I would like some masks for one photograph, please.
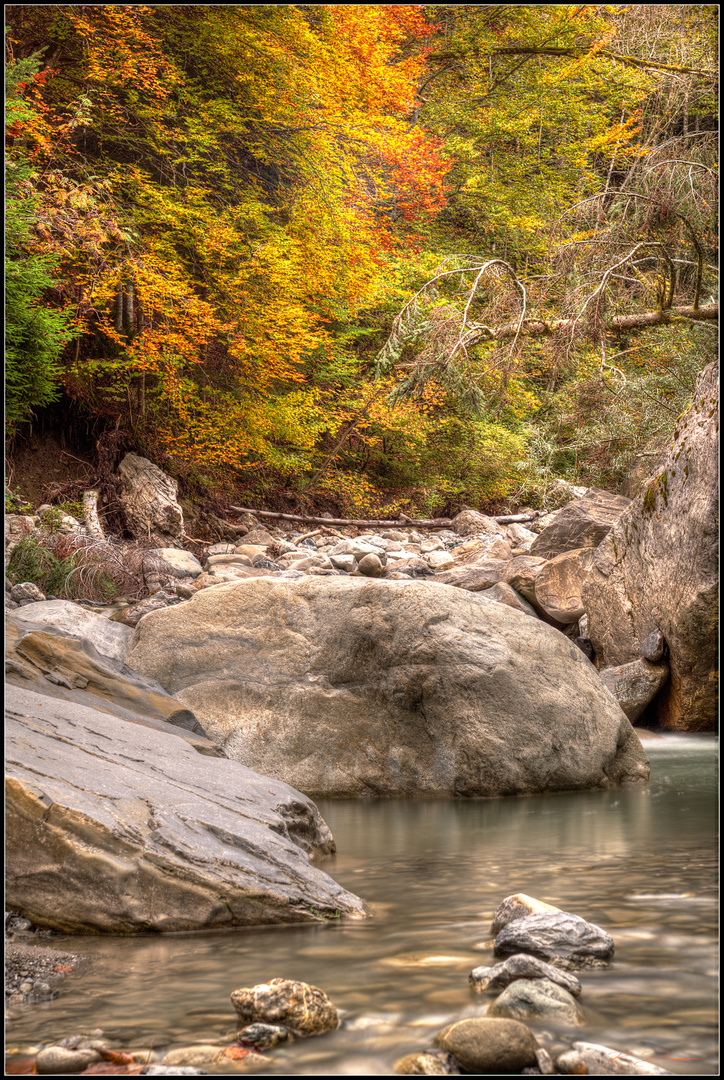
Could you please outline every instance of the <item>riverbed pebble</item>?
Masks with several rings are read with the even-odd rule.
[[[512,1019],[482,1017],[464,1019],[443,1028],[435,1037],[434,1044],[454,1055],[466,1073],[513,1073],[537,1064],[535,1054],[538,1044],[533,1034],[524,1024]]]
[[[238,988],[231,993],[231,1001],[240,1019],[248,1023],[257,1021],[274,1025],[282,1025],[301,1037],[321,1035],[338,1027],[339,1022],[336,1008],[323,991],[304,982],[275,978],[266,983],[249,988]]]

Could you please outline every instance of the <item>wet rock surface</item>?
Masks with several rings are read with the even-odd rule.
[[[451,1053],[467,1073],[517,1073],[526,1067],[535,1066],[536,1060],[537,1040],[530,1030],[517,1020],[498,1018],[472,1018],[461,1020],[442,1029],[435,1038],[435,1045]]]
[[[589,966],[604,966],[610,961],[614,951],[613,937],[599,927],[575,915],[562,911],[557,913],[529,915],[507,923],[495,938],[494,955],[507,955],[520,952],[536,955],[559,967],[569,970]]]

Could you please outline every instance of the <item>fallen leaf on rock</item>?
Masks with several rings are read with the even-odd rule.
[[[116,1064],[121,1065],[134,1064],[134,1060],[133,1055],[123,1052],[113,1050],[101,1047],[96,1047],[97,1052],[107,1061]]]
[[[53,968],[53,972],[58,972],[67,973],[75,971],[75,967],[72,965],[58,965]]]
[[[225,1056],[231,1059],[236,1060],[243,1059],[254,1051],[251,1049],[236,1045],[233,1045],[226,1048],[224,1052]]]
[[[36,1074],[36,1061],[35,1057],[18,1056],[13,1056],[5,1058],[5,1071],[6,1075],[27,1074]]]

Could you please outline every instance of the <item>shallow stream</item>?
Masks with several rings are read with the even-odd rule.
[[[67,978],[57,1000],[12,1007],[6,1031],[6,1046],[28,1048],[100,1027],[108,1044],[122,1050],[153,1046],[154,1051],[229,1037],[238,1029],[228,997],[232,989],[281,977],[304,980],[325,990],[343,1019],[338,1031],[270,1052],[277,1072],[289,1074],[386,1074],[400,1056],[429,1046],[436,1031],[455,1018],[482,1015],[489,1000],[468,989],[470,969],[494,962],[489,927],[494,910],[504,897],[521,891],[599,924],[613,936],[617,948],[610,968],[580,972],[585,1025],[571,1029],[547,1021],[528,1024],[553,1051],[579,1038],[642,1055],[679,1074],[717,1074],[717,740],[710,736],[671,736],[644,743],[652,765],[650,784],[612,790],[475,801],[318,801],[337,842],[338,854],[321,864],[336,880],[371,904],[375,915],[366,921],[163,937],[103,938],[58,935],[46,944],[93,958],[89,973]]]

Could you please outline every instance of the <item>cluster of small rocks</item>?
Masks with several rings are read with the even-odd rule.
[[[577,1042],[553,1056],[522,1021],[548,1019],[570,1026],[582,1026],[585,1017],[578,1001],[582,986],[571,970],[606,965],[614,953],[614,939],[598,926],[522,893],[506,897],[495,913],[490,932],[495,935],[494,955],[508,957],[492,967],[475,967],[468,977],[472,990],[495,998],[482,1017],[466,1018],[446,1026],[435,1036],[432,1046],[401,1058],[394,1067],[397,1074],[501,1074],[519,1073],[527,1075],[578,1074],[671,1074],[647,1061],[598,1044]]]
[[[73,953],[63,952],[37,943],[41,940],[51,938],[53,932],[35,927],[31,921],[14,912],[5,912],[5,994],[6,1006],[46,1000],[57,996],[59,984],[71,973],[84,963],[85,958]]]

